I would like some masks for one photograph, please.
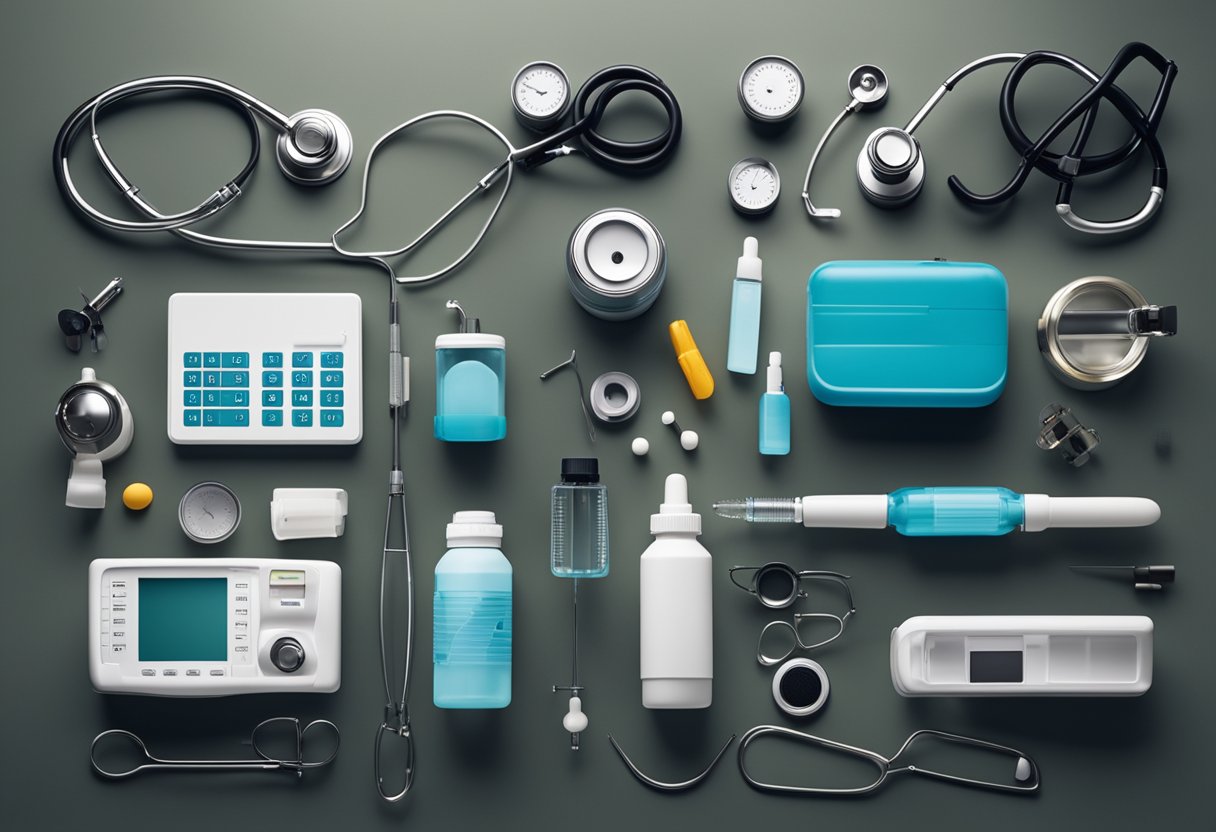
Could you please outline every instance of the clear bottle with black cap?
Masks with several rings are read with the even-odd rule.
[[[604,578],[609,572],[609,551],[607,489],[600,481],[597,458],[563,458],[561,465],[561,482],[552,488],[551,507],[551,571],[555,576],[567,578]]]

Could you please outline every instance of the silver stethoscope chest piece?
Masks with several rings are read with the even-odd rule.
[[[741,75],[738,86],[738,98],[744,113],[753,120],[767,123],[782,122],[794,116],[803,101],[805,84],[801,71],[793,61],[779,56],[763,56],[749,63]]]
[[[568,77],[560,67],[553,63],[545,61],[536,61],[526,65],[517,72],[511,84],[510,98],[517,120],[526,128],[536,131],[546,130],[561,121],[571,107],[571,89]]]
[[[1076,280],[1059,289],[1048,302],[1037,324],[1037,333],[1040,350],[1052,371],[1064,384],[1081,389],[1100,389],[1114,385],[1138,367],[1146,354],[1150,340],[1155,337],[1176,335],[1177,331],[1177,307],[1152,305],[1136,288],[1124,281],[1107,276],[1092,276]]]
[[[642,215],[626,209],[613,208],[596,212],[583,221],[572,234],[567,253],[568,274],[571,291],[578,303],[589,313],[606,320],[623,320],[641,315],[656,301],[666,276],[666,246],[656,227]]]
[[[225,540],[236,530],[241,518],[241,507],[238,499],[233,491],[220,482],[204,482],[194,486],[185,493],[179,505],[179,519],[183,532],[192,540],[199,543],[215,543]]]
[[[352,135],[345,122],[332,112],[320,109],[308,109],[289,118],[287,130],[279,134],[276,143],[277,160],[284,175],[298,184],[311,185],[327,184],[340,176],[348,167],[352,158],[354,145]]]
[[[856,166],[858,181],[864,196],[874,204],[886,207],[896,207],[911,201],[919,192],[924,182],[925,166],[919,143],[907,130],[891,127],[883,127],[871,133],[858,156]]]
[[[133,438],[133,418],[126,400],[111,384],[98,380],[93,368],[82,368],[81,379],[67,389],[60,398],[54,413],[58,435],[73,457],[64,505],[74,508],[102,509],[105,504],[105,482],[102,463],[115,458],[127,450]]]
[[[780,178],[774,165],[765,159],[757,157],[747,157],[736,163],[732,168],[728,177],[728,189],[733,207],[743,215],[763,215],[773,210],[780,194]]]

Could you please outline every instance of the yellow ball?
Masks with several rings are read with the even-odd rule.
[[[139,511],[147,508],[153,501],[153,491],[147,484],[137,482],[129,485],[124,489],[122,497],[123,503],[127,508],[135,511]]]

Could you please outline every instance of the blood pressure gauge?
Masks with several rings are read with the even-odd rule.
[[[240,504],[234,492],[226,486],[217,482],[202,482],[190,488],[183,497],[179,506],[179,519],[183,532],[191,539],[199,543],[216,543],[227,539],[239,525],[241,514]]]
[[[569,110],[571,104],[570,83],[564,71],[553,62],[537,61],[525,65],[514,77],[511,87],[511,101],[517,118],[524,127],[536,131],[546,130],[561,121]]]
[[[769,123],[782,122],[792,117],[800,107],[804,94],[804,77],[794,61],[778,56],[764,56],[752,61],[744,70],[738,83],[738,98],[744,113],[753,120]]]
[[[728,179],[729,192],[733,207],[744,215],[760,215],[768,213],[775,207],[780,191],[780,182],[778,173],[774,165],[766,160],[758,157],[748,157],[739,161],[732,167]]]

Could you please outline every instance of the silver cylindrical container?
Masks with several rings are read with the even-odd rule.
[[[1101,389],[1114,385],[1138,367],[1147,351],[1149,338],[1112,334],[1071,335],[1061,331],[1061,319],[1068,312],[1111,310],[1129,310],[1149,305],[1147,299],[1134,287],[1122,280],[1104,276],[1091,276],[1076,280],[1059,289],[1048,302],[1037,324],[1038,346],[1053,373],[1067,385],[1081,389]]]
[[[656,227],[641,214],[622,208],[610,208],[593,213],[577,226],[571,236],[567,251],[567,265],[570,290],[578,304],[593,316],[608,320],[626,320],[642,314],[657,300],[666,277],[667,265],[666,245]]]

